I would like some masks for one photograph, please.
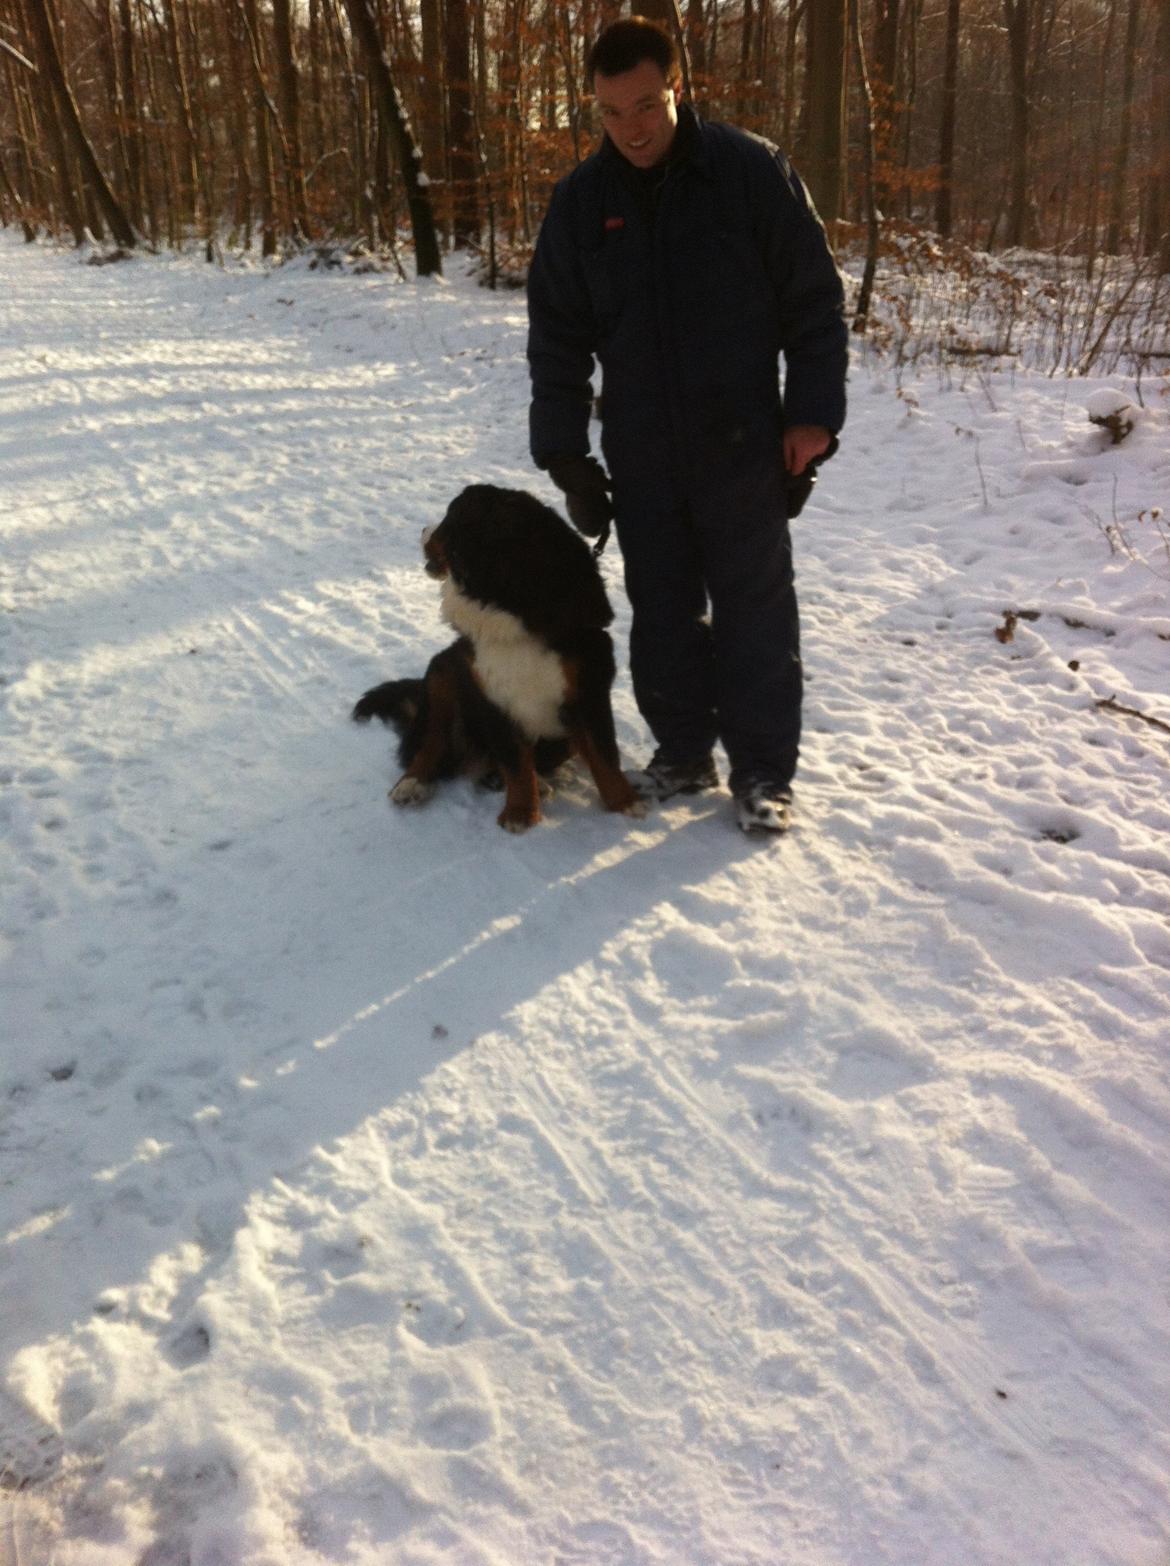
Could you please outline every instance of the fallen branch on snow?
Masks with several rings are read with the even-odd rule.
[[[1170,734],[1170,723],[1129,706],[1124,705],[1118,702],[1115,695],[1107,698],[1097,699],[1095,705],[1100,708],[1135,717],[1152,726]]]

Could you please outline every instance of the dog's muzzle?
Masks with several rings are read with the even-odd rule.
[[[443,550],[435,538],[438,529],[437,525],[429,525],[422,530],[421,541],[426,572],[433,577],[440,580],[448,576],[448,564]]]

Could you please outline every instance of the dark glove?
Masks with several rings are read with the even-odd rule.
[[[808,499],[816,482],[817,471],[821,464],[829,460],[838,450],[839,442],[836,435],[831,435],[829,445],[820,456],[809,461],[799,475],[786,474],[785,490],[787,518],[791,520],[797,517]]]
[[[546,467],[553,482],[564,493],[569,517],[575,527],[586,537],[595,538],[606,532],[613,517],[609,480],[601,464],[592,456],[573,455],[551,458]]]

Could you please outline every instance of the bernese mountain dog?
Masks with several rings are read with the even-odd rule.
[[[556,512],[525,492],[483,484],[468,486],[451,503],[441,523],[423,532],[425,570],[442,583],[441,613],[459,636],[431,659],[423,678],[391,680],[364,693],[351,714],[360,723],[377,717],[397,730],[403,775],[389,793],[396,805],[418,804],[430,799],[437,781],[459,775],[502,779],[506,797],[498,824],[519,834],[540,820],[541,775],[548,775],[575,753],[589,766],[605,809],[643,817],[647,807],[621,769],[610,697],[616,668],[609,626],[613,615],[597,565],[587,544]]]

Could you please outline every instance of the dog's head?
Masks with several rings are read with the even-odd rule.
[[[526,492],[473,484],[462,491],[451,503],[441,523],[424,531],[422,543],[426,572],[440,580],[449,579],[460,592],[486,605],[508,611],[537,633],[607,626],[613,617],[597,565],[587,544],[556,512]]]

